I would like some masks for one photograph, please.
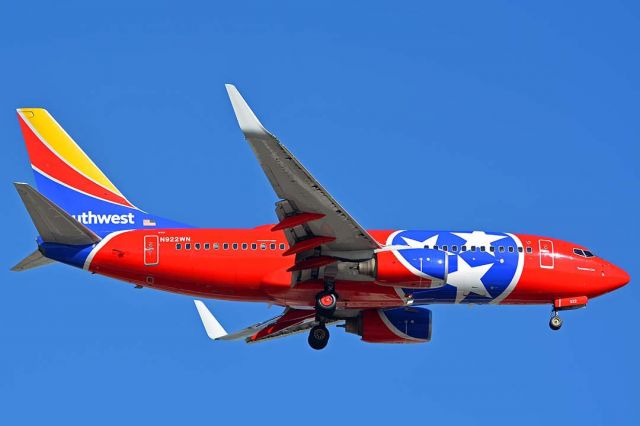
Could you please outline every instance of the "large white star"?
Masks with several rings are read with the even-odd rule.
[[[470,250],[470,247],[473,246],[479,247],[484,246],[486,247],[487,253],[495,257],[495,253],[490,251],[489,246],[494,242],[501,239],[506,238],[506,236],[494,235],[489,235],[482,231],[474,231],[470,233],[452,233],[461,238],[466,240],[467,250]]]
[[[409,238],[405,237],[401,237],[409,247],[414,248],[423,248],[426,246],[430,246],[428,247],[433,248],[433,246],[437,244],[438,234],[435,235],[423,241],[419,241]]]
[[[447,277],[447,283],[457,288],[455,303],[459,303],[472,292],[481,296],[487,297],[491,297],[491,296],[482,282],[481,279],[493,265],[493,263],[472,267],[467,263],[466,263],[462,257],[458,256],[458,267],[456,272],[449,273]]]

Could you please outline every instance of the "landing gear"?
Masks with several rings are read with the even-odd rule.
[[[324,323],[314,326],[311,330],[308,338],[308,342],[311,347],[316,350],[320,350],[326,347],[329,339],[329,332]]]
[[[549,324],[550,328],[555,331],[560,329],[563,323],[562,319],[559,317],[557,311],[554,310],[551,318]]]
[[[335,282],[333,278],[326,278],[324,284],[324,290],[320,292],[316,295],[315,309],[318,317],[320,318],[331,318],[336,310],[338,296],[335,292]]]

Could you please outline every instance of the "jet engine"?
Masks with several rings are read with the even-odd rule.
[[[374,343],[422,343],[429,342],[431,338],[432,322],[432,313],[429,309],[414,307],[403,307],[399,308],[363,310],[357,317],[348,319],[345,326],[346,331],[361,336],[363,341]]]
[[[375,257],[358,265],[358,269],[360,273],[374,278],[375,282],[381,285],[408,288],[434,288],[443,286],[446,282],[448,271],[448,253],[439,250],[416,248],[406,248],[408,249],[392,250],[378,252]]]

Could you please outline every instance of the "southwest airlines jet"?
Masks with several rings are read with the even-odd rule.
[[[324,349],[329,339],[328,325],[337,325],[371,343],[415,343],[431,341],[432,311],[421,306],[443,303],[456,304],[551,304],[550,328],[557,330],[562,326],[558,311],[586,307],[588,300],[623,286],[631,279],[625,271],[601,258],[584,246],[548,237],[500,232],[423,230],[366,230],[350,215],[275,136],[265,129],[234,86],[226,86],[239,126],[279,199],[275,204],[277,223],[246,229],[200,229],[145,212],[126,198],[45,109],[19,108],[18,117],[30,159],[37,189],[23,182],[14,184],[37,230],[37,249],[13,268],[16,272],[58,262],[131,283],[138,288],[145,287],[192,296],[208,337],[215,340],[243,339],[251,343],[309,331],[308,342],[313,349]],[[283,314],[235,333],[228,334],[200,298],[260,302],[283,306]]]

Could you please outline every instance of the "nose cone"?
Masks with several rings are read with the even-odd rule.
[[[621,287],[629,283],[630,279],[629,274],[622,269],[608,262],[604,262],[603,272],[603,276],[604,284],[608,292]]]

